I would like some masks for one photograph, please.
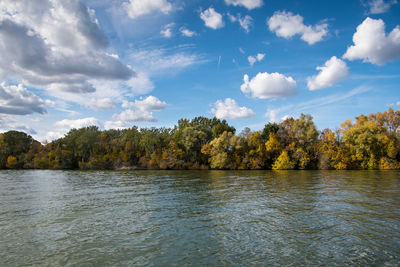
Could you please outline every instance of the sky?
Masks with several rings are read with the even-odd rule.
[[[179,119],[203,116],[225,119],[240,132],[246,127],[259,131],[267,122],[280,122],[288,117],[297,117],[302,113],[311,114],[319,129],[339,127],[343,121],[359,115],[400,108],[400,5],[397,0],[295,1],[249,0],[80,0],[60,1],[52,0],[0,0],[0,132],[11,130],[24,131],[40,141],[51,141],[61,137],[71,129],[94,125],[102,129],[120,129],[133,127],[173,127]]]

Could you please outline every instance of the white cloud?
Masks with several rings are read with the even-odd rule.
[[[265,56],[266,55],[262,53],[258,53],[256,56],[249,56],[248,59],[250,65],[253,66],[255,62],[256,64],[257,60],[259,62],[263,60]]]
[[[248,15],[247,15],[243,18],[239,15],[238,19],[239,21],[240,26],[248,33],[250,31],[250,27],[251,27],[253,23],[253,18]]]
[[[258,53],[256,57],[258,61],[260,61],[264,59],[265,55],[266,54],[260,53]]]
[[[168,14],[172,9],[172,5],[166,0],[131,0],[128,2],[124,2],[123,5],[129,17],[133,19],[154,12],[161,12],[165,14]]]
[[[136,100],[133,102],[123,101],[122,108],[126,109],[119,114],[114,114],[112,118],[114,120],[105,122],[104,126],[106,129],[119,128],[124,128],[131,127],[134,122],[152,122],[157,121],[157,119],[152,112],[158,112],[164,109],[167,105],[167,103],[162,101],[157,98],[153,96],[149,96],[143,100]]]
[[[130,109],[134,108],[138,110],[139,111],[160,111],[164,109],[167,105],[167,103],[162,101],[157,98],[153,96],[149,96],[143,100],[136,100],[133,102],[124,101],[122,105],[123,108],[130,108]]]
[[[248,56],[248,60],[250,65],[253,66],[254,64],[257,60],[254,56]]]
[[[76,0],[66,1],[35,0],[29,1],[2,0],[0,4],[0,77],[22,81],[24,84],[39,87],[50,90],[54,89],[78,93],[95,91],[94,86],[90,83],[90,79],[103,80],[115,80],[119,81],[126,80],[134,75],[132,69],[122,63],[119,58],[106,52],[108,41],[98,24],[94,11],[88,8],[81,2]]]
[[[232,119],[247,118],[255,116],[255,113],[250,109],[246,107],[239,107],[235,100],[230,98],[227,98],[223,101],[219,100],[214,103],[214,108],[212,108],[211,112],[219,119]]]
[[[369,8],[369,13],[373,14],[377,14],[384,13],[388,11],[392,5],[397,4],[397,0],[392,0],[388,1],[382,0],[369,0],[367,4]]]
[[[224,27],[224,23],[221,14],[215,11],[216,10],[212,7],[211,7],[206,10],[200,13],[200,18],[204,21],[205,25],[206,26],[215,30],[220,28]]]
[[[253,19],[251,16],[247,15],[245,17],[241,17],[240,13],[239,15],[238,13],[237,16],[232,15],[229,13],[227,13],[227,15],[229,19],[232,23],[239,22],[240,25],[245,32],[248,33],[250,32],[250,28],[252,27],[253,23]]]
[[[237,21],[237,17],[233,15],[228,12],[227,15],[230,21],[233,23]]]
[[[65,119],[57,122],[56,121],[55,126],[59,127],[63,129],[78,129],[84,127],[92,126],[96,126],[101,127],[101,123],[96,118],[92,117],[87,117],[89,118],[86,118],[74,120]]]
[[[394,60],[400,56],[400,26],[398,25],[391,31],[389,35],[386,35],[385,30],[385,23],[380,19],[375,20],[368,17],[358,26],[353,38],[354,45],[349,47],[343,57],[343,58],[351,60],[361,59],[365,62],[369,62],[378,65],[382,65],[387,62]]]
[[[154,89],[154,85],[146,73],[141,72],[137,72],[137,75],[134,77],[123,83],[125,84],[129,87],[131,92],[135,95],[141,95],[146,94],[150,92]]]
[[[98,99],[91,99],[90,103],[89,104],[90,107],[95,110],[103,110],[112,109],[115,105],[114,101],[110,98],[100,98]]]
[[[165,25],[161,31],[160,30],[160,34],[164,36],[165,38],[169,38],[172,37],[172,28],[174,27],[175,23],[170,23],[166,25]]]
[[[34,130],[34,129],[30,127],[16,122],[13,118],[13,116],[6,115],[0,114],[0,133],[12,130],[21,131],[25,132],[25,133],[34,135],[38,133]]]
[[[25,115],[35,113],[43,114],[47,113],[45,107],[54,105],[53,101],[47,100],[43,100],[31,92],[26,89],[22,84],[14,85],[6,85],[4,82],[0,84],[0,113],[5,114],[21,115]]]
[[[253,9],[261,7],[263,4],[263,0],[225,0],[225,3],[228,5],[238,6],[242,6],[250,10]]]
[[[197,33],[188,29],[184,27],[182,27],[181,26],[180,31],[183,36],[190,37],[192,37],[196,35],[197,35]]]
[[[56,130],[47,132],[47,133],[44,138],[46,141],[50,141],[63,137],[66,133],[72,129],[78,129],[83,127],[96,126],[100,128],[102,127],[102,125],[99,120],[93,117],[87,117],[87,118],[72,120],[66,119],[59,121],[55,123]]]
[[[167,71],[168,75],[173,71],[179,71],[186,68],[196,64],[201,64],[207,61],[199,55],[184,51],[175,52],[171,53],[168,49],[148,49],[146,50],[136,50],[132,51],[128,58],[130,63],[136,66],[149,75]]]
[[[245,53],[244,49],[240,47],[239,49],[240,53],[245,54]]]
[[[282,74],[278,73],[269,73],[265,72],[263,73],[259,73],[249,81],[249,77],[246,73],[243,78],[244,82],[241,86],[241,91],[246,94],[248,94],[255,98],[265,99],[270,98],[276,98],[292,96],[296,93],[296,81],[291,77],[287,77]]]
[[[335,83],[346,78],[348,75],[348,67],[343,60],[339,59],[335,56],[332,56],[329,60],[325,62],[324,66],[319,66],[315,68],[320,71],[317,75],[307,78],[308,83],[307,83],[309,90],[315,90],[331,86]]]
[[[279,123],[287,119],[288,117],[288,115],[282,116],[284,117],[279,117],[279,109],[268,109],[265,115],[269,118],[269,122],[274,123]]]
[[[149,93],[155,87],[146,74],[138,71],[136,76],[126,81],[121,82],[115,81],[89,80],[97,90],[95,92],[84,94],[78,94],[71,92],[60,91],[56,88],[47,91],[48,94],[58,99],[55,109],[72,114],[72,111],[66,108],[69,102],[75,103],[83,107],[95,110],[108,109],[112,107],[114,103],[121,102],[126,97],[131,97]]]
[[[119,114],[114,115],[113,118],[113,123],[118,123],[121,125],[128,125],[129,123],[138,122],[152,122],[157,121],[152,112],[146,111],[137,111],[129,109],[125,110]],[[107,124],[105,125],[109,125],[111,124]]]
[[[288,39],[298,34],[301,35],[301,39],[308,43],[310,45],[323,40],[323,37],[327,35],[328,31],[328,25],[325,23],[315,25],[313,26],[303,24],[303,17],[299,15],[294,15],[293,13],[284,11],[276,11],[273,16],[268,19],[267,23],[270,31],[275,32],[276,35],[283,38]]]

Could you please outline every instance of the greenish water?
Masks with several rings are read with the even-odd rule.
[[[260,265],[269,266],[274,265],[313,266],[317,265],[396,266],[400,265],[400,171],[279,171],[129,171],[125,172],[35,171],[0,171],[0,266],[132,266],[233,265],[237,266]]]

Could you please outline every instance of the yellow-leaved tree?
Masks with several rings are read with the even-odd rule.
[[[286,150],[283,150],[282,152],[275,162],[272,167],[273,170],[289,170],[294,169],[295,165],[295,164],[290,158]]]

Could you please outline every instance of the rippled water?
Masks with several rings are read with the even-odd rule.
[[[282,171],[278,172],[268,171],[144,171],[110,172],[50,171],[0,171],[0,266],[54,266],[151,265],[155,266],[176,265],[234,265],[238,266],[257,265],[307,265],[354,265],[358,266],[373,265],[396,266],[400,264],[400,172],[350,171]]]

